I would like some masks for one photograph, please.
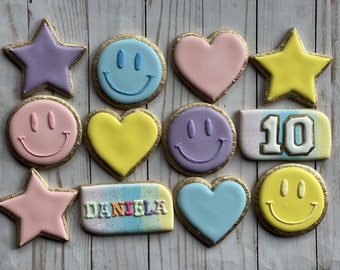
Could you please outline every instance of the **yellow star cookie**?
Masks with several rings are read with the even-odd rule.
[[[306,51],[296,29],[292,28],[283,40],[278,48],[278,49],[253,55],[250,59],[256,67],[263,73],[266,78],[266,87],[265,102],[268,103],[272,102],[284,97],[290,97],[310,107],[315,107],[317,103],[317,97],[315,85],[315,79],[328,65],[333,60],[331,56],[312,53]]]

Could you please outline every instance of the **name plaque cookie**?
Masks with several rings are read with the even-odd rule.
[[[330,157],[331,145],[331,128],[327,116],[319,111],[310,109],[300,109],[298,110],[250,110],[240,111],[240,129],[239,136],[240,148],[242,152],[247,158],[255,160],[312,160],[325,159]]]
[[[157,182],[138,182],[119,184],[104,184],[81,186],[80,204],[81,208],[81,223],[84,229],[90,233],[102,235],[128,234],[141,233],[164,232],[173,230],[174,226],[173,204],[171,192],[167,187]]]

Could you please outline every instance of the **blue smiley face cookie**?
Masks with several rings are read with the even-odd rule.
[[[122,34],[114,37],[105,42],[99,49],[95,55],[92,67],[92,76],[94,81],[94,85],[99,95],[106,101],[112,105],[119,108],[127,108],[136,107],[146,103],[152,100],[158,95],[165,85],[167,73],[165,60],[163,55],[157,46],[144,37],[134,34]]]

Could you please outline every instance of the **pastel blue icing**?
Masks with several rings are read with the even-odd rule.
[[[194,183],[183,186],[179,192],[177,198],[177,203],[180,210],[190,224],[196,228],[201,234],[214,243],[224,236],[239,219],[246,205],[247,199],[246,193],[241,184],[234,181],[221,182],[212,192],[206,185],[199,183]]]
[[[117,187],[112,186],[108,185],[103,185],[102,187],[104,195],[104,201],[107,202],[117,201],[121,201],[122,193],[122,189]],[[103,218],[103,222],[105,222],[105,229],[103,229],[103,231],[108,232],[123,231],[124,229],[124,220],[120,218]],[[112,212],[112,206],[110,205],[111,214]]]
[[[122,185],[104,185],[103,187],[104,197],[106,202],[130,201],[136,200],[141,198],[141,186],[138,184],[131,184],[126,186]],[[125,215],[124,217],[108,218],[103,218],[103,222],[105,222],[105,231],[108,233],[114,233],[116,232],[121,233],[123,232],[128,233],[135,232],[139,232],[143,231],[142,222],[141,218],[137,218],[133,215],[129,216]],[[109,209],[112,214],[112,207],[110,204]],[[131,205],[132,209],[135,206]]]
[[[137,103],[149,98],[157,89],[162,79],[162,66],[158,54],[147,44],[141,41],[134,39],[123,39],[112,43],[103,49],[99,57],[97,65],[97,76],[101,88],[107,97],[115,102],[125,104]],[[115,87],[122,91],[114,91]]]

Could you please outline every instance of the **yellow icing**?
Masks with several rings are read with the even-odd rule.
[[[326,115],[322,114],[323,113],[318,113],[317,116],[318,132],[316,133],[318,137],[318,141],[321,142],[325,142],[318,145],[318,156],[322,158],[328,158],[330,155],[331,150],[332,134],[330,125],[329,120]]]
[[[121,121],[111,114],[106,112],[101,112],[96,114],[89,120],[87,132],[91,144],[95,151],[103,161],[107,164],[116,172],[123,177],[144,158],[152,148],[157,141],[159,136],[159,130],[157,124],[153,118],[145,112],[140,111],[136,111],[129,114]]]
[[[167,188],[163,186],[159,186],[159,198],[163,200],[165,200],[165,204],[167,208],[167,214],[165,215],[160,213],[159,216],[160,221],[161,225],[161,228],[165,230],[173,230],[174,226],[173,219],[174,219],[173,214],[173,205],[172,196],[168,189]]]
[[[283,43],[280,47],[283,45],[283,49],[274,52],[255,55],[254,58],[270,75],[270,83],[266,98],[267,101],[272,101],[282,96],[288,95],[292,93],[292,90],[295,94],[299,95],[302,100],[310,104],[316,104],[317,102],[315,86],[315,79],[329,63],[332,58],[328,56],[309,53],[306,51],[302,43],[296,30],[294,29],[290,32],[290,36]]]
[[[259,208],[265,220],[273,227],[285,232],[298,232],[303,231],[314,225],[323,214],[325,206],[325,194],[321,184],[315,175],[308,171],[300,167],[293,166],[291,167],[288,166],[274,171],[265,178],[259,192]],[[284,186],[285,192],[282,192],[282,186]]]

